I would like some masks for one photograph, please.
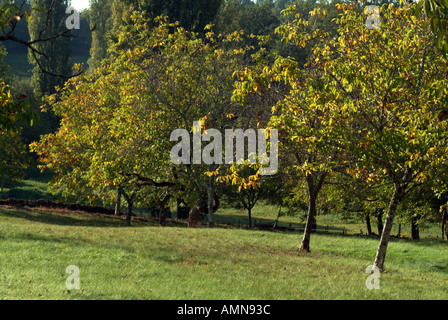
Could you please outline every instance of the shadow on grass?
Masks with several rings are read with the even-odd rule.
[[[0,209],[0,215],[22,219],[24,219],[35,222],[58,225],[67,226],[80,226],[103,227],[120,227],[121,220],[99,219],[99,215],[93,214],[83,214],[78,218],[73,217],[74,213],[71,212],[67,214],[61,213],[60,212],[56,213],[35,210],[29,209]]]
[[[33,200],[38,200],[43,199],[51,201],[60,200],[60,196],[51,194],[47,189],[46,181],[30,180],[24,180],[20,181],[16,181],[10,182],[4,187],[6,188],[1,195],[2,199],[10,199]]]
[[[413,245],[423,247],[434,247],[434,245],[447,246],[448,246],[448,242],[447,240],[439,239],[427,239],[423,238],[418,240],[414,240],[410,238],[400,238],[394,237],[389,240],[391,241],[395,241],[406,242]]]
[[[120,228],[125,227],[125,215],[122,215],[118,217],[96,213],[92,213],[68,211],[46,211],[37,209],[21,208],[0,208],[0,216],[5,216],[28,220],[34,222],[65,226],[99,227],[105,227]],[[159,226],[159,220],[156,218],[133,216],[131,222],[131,228],[136,227]],[[174,220],[168,220],[166,226],[167,227],[186,227],[186,222]]]
[[[440,264],[435,264],[430,267],[431,268],[435,271],[444,273],[448,273],[448,264],[447,266],[446,262],[441,262],[446,264],[441,265],[443,264],[438,265]]]
[[[7,199],[11,198],[11,199],[34,200],[36,200],[43,199],[52,201],[57,199],[57,197],[53,197],[51,196],[47,193],[42,192],[36,189],[25,188],[24,189],[22,185],[19,185],[24,183],[22,182],[17,182],[15,188],[11,189],[4,193],[4,194],[3,198]]]
[[[115,217],[92,213],[79,213],[79,218],[76,217],[76,212],[67,211],[67,213],[58,211],[52,212],[29,209],[23,208],[25,209],[0,209],[0,215],[22,219],[34,222],[66,226],[100,227],[125,227],[125,219],[123,216],[119,217]],[[132,218],[131,227],[139,227],[157,225],[152,221],[147,221],[143,220],[138,217]]]
[[[235,214],[215,214],[215,222],[219,224],[226,224],[241,227],[248,226],[248,217],[246,216]],[[303,232],[305,227],[305,223],[283,221],[280,219],[277,225],[279,231]],[[343,227],[338,227],[334,226],[317,224],[317,228],[312,232],[323,233],[343,233],[344,229]],[[274,225],[275,219],[269,218],[252,218],[252,225],[255,230],[257,227],[266,226],[266,227]]]
[[[26,174],[25,179],[20,181],[13,181],[6,179],[4,186],[5,189],[1,195],[3,199],[13,198],[11,199],[34,200],[44,199],[50,201],[61,200],[60,195],[55,195],[49,192],[48,188],[48,184],[53,177],[53,174],[49,172],[42,172],[38,169],[37,164],[33,162],[28,168]]]
[[[44,236],[36,234],[30,233],[14,233],[13,237],[7,237],[4,235],[0,235],[0,239],[6,239],[11,240],[9,239],[28,241],[35,241],[40,242],[51,243],[70,244],[70,246],[84,246],[90,243],[88,240],[76,239],[72,237],[66,236]]]

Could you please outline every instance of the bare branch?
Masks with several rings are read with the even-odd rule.
[[[25,46],[29,49],[32,54],[33,58],[43,73],[58,77],[67,79],[81,75],[85,71],[82,69],[75,74],[71,75],[66,75],[52,72],[44,68],[38,58],[39,55],[47,59],[49,59],[48,55],[36,49],[34,45],[36,44],[54,40],[63,37],[74,37],[70,30],[65,30],[56,34],[45,37],[43,37],[43,33],[47,30],[48,26],[49,26],[50,16],[53,10],[55,4],[55,0],[52,0],[50,7],[46,14],[46,23],[43,29],[39,33],[39,37],[36,39],[27,41],[23,39],[18,38],[15,34],[15,30],[17,25],[18,20],[12,19],[10,23],[11,29],[6,33],[0,36],[0,42],[7,41],[11,41],[16,42]],[[23,11],[23,7],[26,2],[27,1],[23,1],[20,7],[20,11]]]

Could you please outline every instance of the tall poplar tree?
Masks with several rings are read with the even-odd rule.
[[[62,86],[68,76],[72,74],[71,51],[71,37],[69,35],[59,37],[51,41],[36,42],[33,47],[42,55],[39,55],[34,51],[29,52],[29,62],[34,65],[32,79],[32,83],[36,96],[40,96],[46,93],[51,94],[55,92],[55,86]],[[31,7],[45,10],[33,11],[31,17],[29,24],[29,32],[31,41],[43,38],[60,33],[67,29],[66,24],[66,20],[69,15],[65,13],[70,1],[67,0],[31,0]]]
[[[115,22],[115,26],[122,24],[124,22],[131,22],[129,13],[135,10],[142,11],[146,11],[151,17],[155,17],[164,14],[168,16],[171,22],[179,21],[182,27],[190,31],[203,32],[205,26],[213,21],[223,1],[221,0],[114,0],[113,9]]]
[[[90,26],[92,30],[92,42],[90,52],[90,58],[88,62],[90,69],[95,69],[100,66],[102,60],[107,57],[108,41],[108,32],[113,28],[112,8],[111,10],[113,0],[91,0],[89,13],[90,17]]]
[[[152,18],[163,14],[168,16],[171,22],[179,22],[181,26],[188,30],[198,32],[203,32],[206,25],[214,21],[223,0],[118,0],[90,0],[90,24],[92,31],[92,37],[91,56],[88,62],[90,68],[95,69],[101,65],[101,61],[109,56],[108,49],[111,44],[116,44],[120,42],[118,38],[122,26],[132,25],[131,15],[135,11],[146,12]],[[122,43],[121,48],[125,47],[127,43]]]

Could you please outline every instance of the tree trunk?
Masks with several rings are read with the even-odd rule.
[[[219,205],[217,197],[216,198],[216,209],[214,205],[215,199],[215,194],[216,178],[214,174],[211,174],[209,178],[207,190],[207,194],[208,216],[209,229],[214,227],[214,213]],[[210,170],[214,170],[215,168],[210,166]]]
[[[198,216],[200,211],[198,206],[193,206],[190,210],[188,218],[188,228],[195,228],[197,225]]]
[[[166,224],[167,208],[163,205],[162,205],[159,210],[160,210],[159,219],[159,225],[163,227],[167,225]]]
[[[308,209],[307,220],[301,245],[298,251],[301,252],[310,252],[310,240],[312,229],[315,224],[315,220],[317,211],[317,200],[318,194],[323,184],[327,174],[326,172],[316,172],[307,175],[306,179],[308,191]]]
[[[130,226],[131,224],[131,219],[133,211],[133,201],[135,194],[134,192],[130,197],[129,197],[127,193],[122,189],[121,188],[121,193],[125,199],[127,203],[126,223],[126,226]]]
[[[312,228],[312,230],[316,231],[317,229],[317,222],[316,218],[317,214],[317,209],[316,207],[316,212],[313,217]]]
[[[447,241],[448,239],[448,213],[446,216],[447,220],[445,222],[445,235]]]
[[[370,215],[367,213],[365,213],[365,218],[367,230],[367,233],[369,236],[372,235],[372,231],[370,219]]]
[[[251,209],[249,206],[248,211],[248,220],[249,228],[252,228],[252,222],[251,213]]]
[[[133,201],[132,199],[128,199],[127,203],[128,205],[126,217],[126,226],[130,226],[131,224],[131,219],[133,211]]]
[[[448,241],[448,227],[447,222],[448,218],[447,209],[445,205],[442,210],[442,241],[445,237],[446,235],[447,239]]]
[[[167,204],[171,196],[167,191],[165,195],[163,198],[159,199],[158,198],[159,210],[159,225],[163,227],[167,225],[166,224],[167,214],[170,209],[167,206]]]
[[[274,223],[273,228],[275,229],[277,227],[279,220],[281,211],[281,207],[280,205],[279,211],[277,215],[277,217]]]
[[[208,218],[209,228],[213,228],[214,226],[214,187],[210,187],[207,191],[208,195]]]
[[[308,211],[307,220],[301,245],[299,252],[310,252],[310,238],[314,221],[314,218],[316,214],[316,205],[317,199],[316,195],[312,194],[314,195],[309,195],[308,206]]]
[[[117,195],[117,199],[115,207],[115,216],[119,216],[120,215],[121,201],[121,197],[122,193],[121,188],[120,186],[118,189]]]
[[[382,212],[378,213],[378,210],[376,213],[377,219],[377,224],[378,234],[380,237],[383,231],[384,227],[382,219]]]
[[[387,249],[394,218],[395,216],[397,207],[399,203],[403,198],[405,194],[405,186],[399,183],[395,183],[395,188],[387,209],[387,213],[384,227],[381,236],[379,245],[374,263],[374,266],[380,268],[378,269],[383,270]]]
[[[415,215],[417,216],[412,216],[411,225],[411,231],[412,239],[414,240],[418,240],[420,239],[419,234],[419,223],[420,215]]]
[[[188,215],[190,211],[191,208],[187,206],[186,205],[180,198],[177,198],[177,218],[183,220],[188,219]],[[183,202],[185,206],[180,205],[182,204]]]
[[[1,180],[1,194],[0,192],[1,196],[1,199],[5,198],[4,197],[3,193],[4,189],[4,185],[5,177],[3,176]]]

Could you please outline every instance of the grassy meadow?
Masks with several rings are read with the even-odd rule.
[[[405,239],[392,239],[386,259],[386,271],[380,275],[380,289],[366,289],[366,267],[372,264],[378,243],[377,238],[331,234],[312,234],[311,254],[298,254],[296,250],[302,233],[264,231],[225,227],[188,229],[183,222],[172,220],[163,228],[158,226],[156,220],[135,218],[131,227],[124,227],[124,218],[75,212],[51,211],[1,207],[0,215],[0,299],[232,299],[448,299],[448,243],[440,240],[413,241]],[[80,289],[67,290],[66,281],[69,274],[64,272],[68,265],[78,265],[80,274]]]

